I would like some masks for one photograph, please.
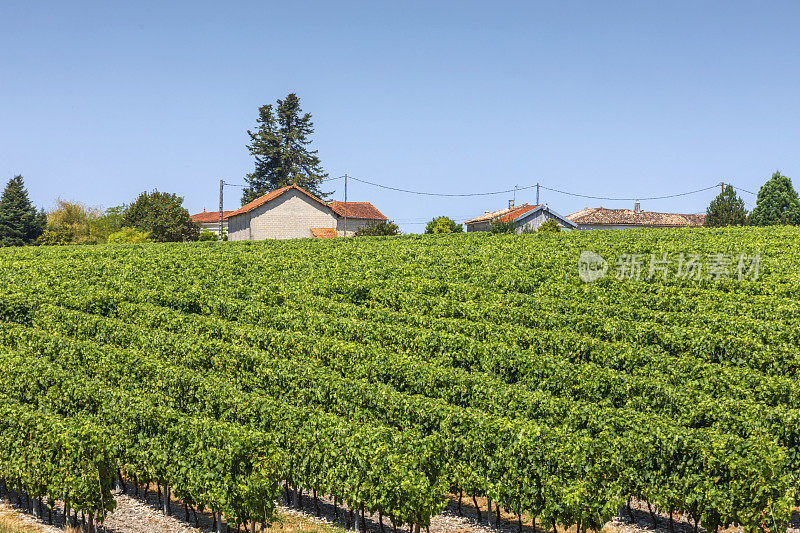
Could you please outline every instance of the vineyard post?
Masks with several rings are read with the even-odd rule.
[[[490,528],[494,528],[492,513],[492,504],[491,500],[487,497],[487,522]]]

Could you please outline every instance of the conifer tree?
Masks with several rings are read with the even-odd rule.
[[[46,216],[43,210],[37,211],[30,201],[21,175],[17,175],[8,181],[0,201],[0,246],[21,246],[36,243],[37,238],[43,233],[47,223]]]
[[[704,226],[709,227],[716,227],[736,225],[746,225],[747,213],[744,206],[744,201],[736,195],[734,188],[730,185],[726,185],[721,193],[712,201],[707,209]]]
[[[324,193],[318,188],[327,175],[323,170],[316,150],[309,150],[310,136],[314,131],[310,113],[303,113],[300,107],[300,100],[293,92],[283,100],[277,100],[277,110],[271,104],[263,106],[259,109],[258,127],[255,132],[247,130],[251,141],[246,147],[255,158],[255,170],[246,177],[248,185],[244,190],[242,200],[243,205],[271,191],[294,183],[311,193],[324,199],[330,193]]]
[[[790,179],[779,172],[775,172],[770,179],[759,189],[756,206],[750,216],[750,224],[759,226],[783,224],[788,225],[795,225],[800,224],[800,201],[797,193],[793,187]]]

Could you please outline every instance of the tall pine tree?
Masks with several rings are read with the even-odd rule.
[[[746,225],[747,213],[745,209],[743,200],[737,195],[732,185],[726,185],[721,193],[712,201],[707,209],[704,225],[707,227],[716,227],[736,225]]]
[[[255,156],[255,171],[247,175],[246,180],[248,185],[244,190],[242,198],[243,205],[271,191],[294,183],[315,195],[324,198],[331,193],[324,193],[318,188],[327,175],[323,170],[316,150],[311,150],[307,147],[311,142],[308,137],[314,132],[310,113],[303,113],[300,107],[300,100],[293,92],[283,100],[277,100],[277,110],[270,104],[259,108],[258,126],[255,132],[247,130],[251,141],[247,146],[251,155]]]
[[[21,175],[17,175],[8,181],[0,201],[0,246],[20,246],[36,243],[37,238],[43,233],[47,223],[45,211],[37,211],[30,201]]]

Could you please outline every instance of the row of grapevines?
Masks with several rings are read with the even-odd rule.
[[[279,393],[282,388],[287,388],[289,396],[302,394],[302,389],[291,389],[293,383],[303,383],[312,394],[300,397],[302,401],[314,401],[314,396],[322,394],[327,387],[335,391],[329,398],[338,402],[349,393],[352,405],[361,405],[368,404],[371,412],[378,412],[382,403],[386,405],[392,416],[397,416],[399,412],[411,413],[411,417],[420,419],[420,412],[430,412],[431,408],[423,409],[419,406],[403,409],[404,399],[402,395],[389,396],[388,390],[380,390],[370,403],[365,400],[371,394],[369,387],[364,388],[348,387],[348,383],[329,375],[321,375],[313,382],[309,382],[311,375],[307,373],[290,374],[277,382],[277,386],[270,390],[271,393]],[[654,501],[674,509],[688,509],[697,516],[703,516],[704,523],[714,520],[719,513],[715,507],[692,508],[690,502],[697,500],[709,502],[707,498],[699,498],[695,496],[699,491],[706,490],[719,494],[720,489],[719,485],[710,484],[700,490],[697,486],[672,487],[668,486],[668,479],[647,468],[644,463],[638,466],[643,470],[629,472],[627,489],[637,496],[648,496],[649,501]],[[592,420],[597,427],[606,424],[607,429],[617,434],[620,429],[627,429],[623,439],[619,439],[616,448],[611,447],[614,452],[624,448],[627,455],[644,457],[646,453],[656,454],[656,448],[650,440],[651,435],[680,434],[680,430],[659,424],[651,423],[646,434],[641,428],[636,435],[633,430],[642,427],[641,421],[625,419],[625,412],[614,418],[609,418],[610,412],[603,413],[598,410]],[[681,446],[688,446],[688,449],[671,451],[670,458],[674,455],[694,458],[681,466],[680,470],[686,479],[693,479],[708,472],[695,471],[694,467],[708,468],[701,462],[693,464],[697,459],[697,454],[691,451],[692,447],[703,447],[709,442],[728,439],[732,444],[736,440],[726,436],[703,432],[691,437],[692,433],[684,431],[686,440],[681,442]],[[68,325],[71,324],[91,324],[88,329],[97,331],[101,337],[107,339],[123,329],[120,324],[107,329],[101,328],[97,321],[93,324],[85,317],[62,317],[63,323],[68,329],[59,329],[61,333],[73,333],[82,328]],[[268,364],[270,360],[266,360],[260,365],[247,362],[242,373],[229,375],[229,379],[238,381],[245,380],[252,375],[252,382],[247,384],[254,387],[267,382],[269,375],[259,374],[262,365]],[[160,345],[167,347],[175,358],[186,354],[187,348],[179,344],[179,339],[170,339],[162,337],[160,341],[149,346],[148,351],[155,349]],[[225,354],[225,364],[231,364],[240,358],[232,345],[220,348],[220,353]],[[213,343],[201,341],[195,344],[210,356],[214,353],[208,350]],[[123,343],[132,342],[142,335],[146,335],[146,331],[136,331],[126,338]],[[652,483],[643,487],[637,480],[649,477],[656,477]],[[438,383],[446,390],[450,390],[450,385],[439,378]],[[661,494],[671,493],[671,499],[665,499]],[[196,361],[202,361],[201,353],[196,353]],[[708,456],[712,451],[708,449],[700,455]],[[743,498],[728,494],[729,498],[741,500]],[[551,416],[550,423],[555,422],[559,416]],[[428,421],[428,427],[433,427],[435,421]],[[357,371],[357,367],[349,365],[348,369]],[[394,423],[402,423],[406,421],[396,419]],[[716,453],[731,453],[719,449]],[[638,452],[629,447],[635,444]],[[486,449],[485,445],[478,445],[479,449]],[[625,479],[617,474],[618,481]],[[305,365],[304,370],[308,370],[309,365]],[[594,429],[597,433],[603,429]],[[53,327],[52,321],[48,327]],[[578,429],[573,427],[568,430]]]
[[[128,420],[139,420],[139,413],[145,413],[150,419],[174,412],[188,421],[210,419],[248,427],[237,430],[243,435],[267,435],[289,454],[284,460],[273,459],[271,464],[279,464],[277,477],[271,478],[275,487],[281,477],[294,484],[332,495],[356,508],[383,513],[399,523],[428,524],[430,516],[443,506],[443,486],[439,485],[437,469],[441,461],[431,438],[419,438],[415,432],[402,432],[365,424],[354,428],[347,420],[320,412],[313,408],[293,407],[266,397],[237,393],[232,386],[227,391],[224,380],[202,378],[201,385],[176,382],[186,370],[159,366],[159,375],[153,375],[147,357],[136,355],[124,360],[112,360],[90,346],[78,344],[33,329],[6,325],[2,330],[3,344],[21,350],[24,354],[3,370],[15,378],[4,385],[6,393],[14,393],[32,402],[45,402],[52,408],[69,409],[71,405],[96,406],[109,426],[125,435],[136,435],[136,426],[126,430]],[[211,472],[199,464],[183,464],[158,449],[140,448],[133,441],[125,457],[126,470],[145,481],[152,479],[174,487],[175,493],[189,495],[189,503],[196,502],[224,511],[226,515],[250,520],[254,509],[238,507],[240,491],[234,490],[237,479],[219,483],[213,494],[233,498],[235,503],[203,500],[184,480],[174,478],[177,473],[192,472],[214,483],[222,476],[248,469],[244,458],[229,458],[215,464]],[[198,441],[198,446],[186,447],[187,459],[203,460],[198,447],[241,449],[243,444],[225,440],[225,432],[218,432],[219,442]],[[175,426],[170,449],[182,449],[176,440],[183,435],[193,439],[196,433],[184,424]],[[103,387],[95,382],[90,388],[80,379],[66,377],[88,369],[91,379],[108,381]],[[70,362],[74,365],[70,371],[55,372],[56,364]],[[168,382],[175,384],[172,394],[163,395],[160,386]],[[155,464],[147,462],[154,456],[165,462]],[[267,449],[250,453],[268,457]],[[257,502],[272,510],[272,503]],[[38,365],[29,364],[37,358],[43,359]],[[62,405],[60,397],[73,400]],[[243,488],[248,485],[239,478],[238,482]],[[430,464],[423,472],[419,466]],[[165,421],[159,428],[170,427]],[[78,403],[75,395],[83,395]],[[226,431],[234,436],[233,428]]]
[[[36,497],[47,497],[48,504],[56,500],[65,500],[67,507],[89,514],[91,524],[95,516],[102,522],[106,513],[114,510],[115,504],[111,491],[111,483],[114,472],[116,446],[110,433],[87,416],[62,417],[25,406],[4,395],[0,395],[0,476],[7,488]],[[13,377],[0,372],[3,378],[0,382],[6,382]]]

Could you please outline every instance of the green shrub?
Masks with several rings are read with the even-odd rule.
[[[48,226],[42,234],[38,237],[37,242],[41,245],[65,245],[72,244],[75,239],[75,232],[73,228],[66,226],[54,227]]]
[[[120,231],[110,234],[107,243],[112,244],[140,243],[150,242],[148,233],[139,231],[129,227],[123,227]]]
[[[214,233],[204,228],[199,234],[197,241],[218,241],[218,236]]]
[[[426,224],[425,234],[457,233],[463,232],[463,226],[447,216],[440,216],[434,218]]]
[[[554,219],[549,219],[542,223],[538,228],[538,232],[560,232],[562,228]]]
[[[495,220],[488,225],[487,229],[490,233],[495,234],[508,234],[515,233],[515,228],[513,222],[507,221]]]
[[[362,236],[391,236],[400,234],[399,227],[391,221],[380,221],[382,222],[371,223],[362,228],[358,229],[353,236],[359,237]]]

